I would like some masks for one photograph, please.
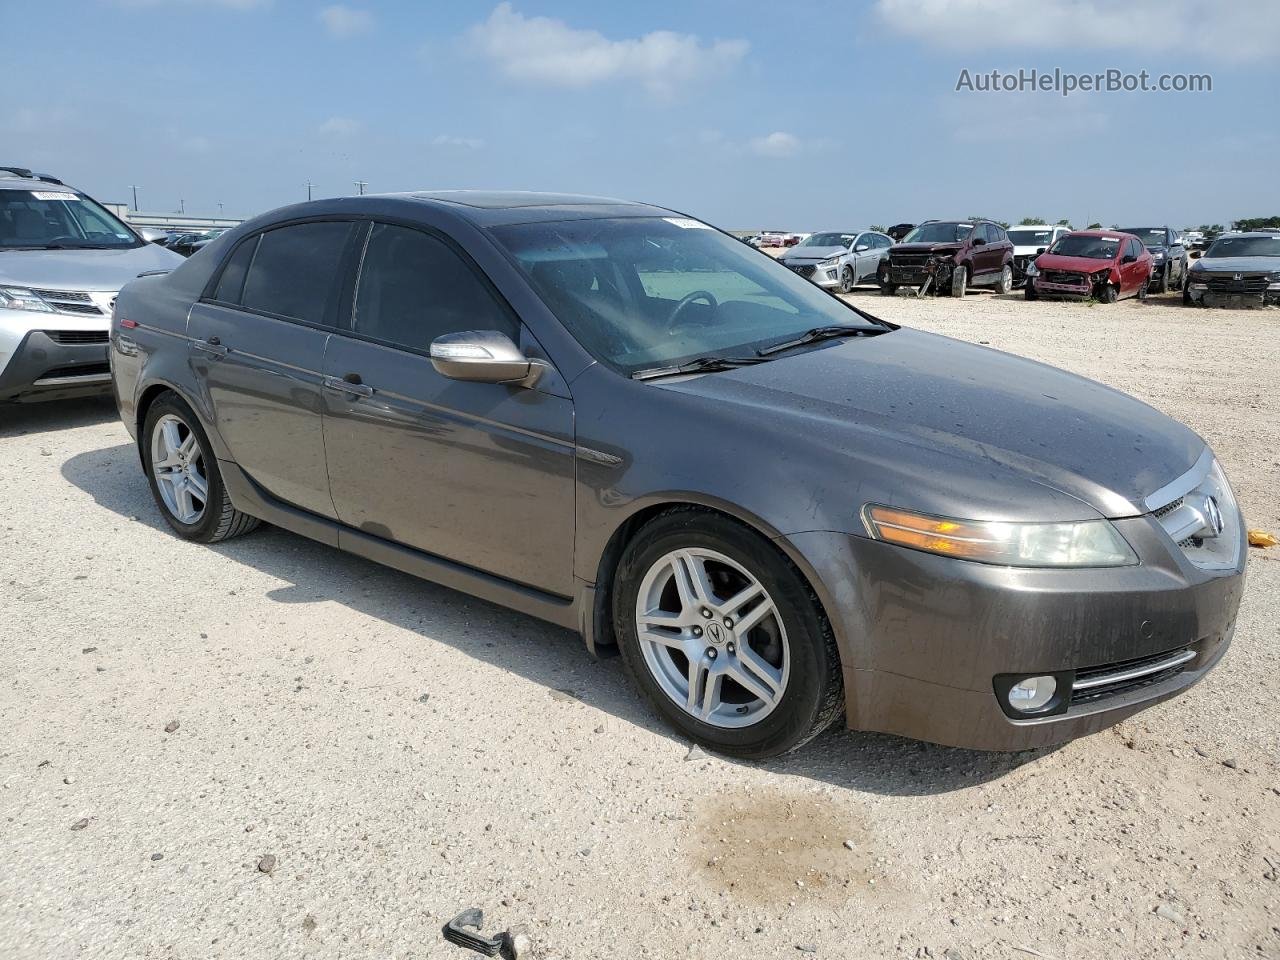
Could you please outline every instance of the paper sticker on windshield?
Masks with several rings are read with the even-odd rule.
[[[690,218],[663,218],[664,221],[681,228],[686,229],[712,229],[709,225]]]
[[[32,195],[38,200],[53,201],[78,201],[79,197],[75,193],[60,192],[32,191]]]

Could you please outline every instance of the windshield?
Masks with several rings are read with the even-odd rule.
[[[50,185],[49,190],[0,190],[0,247],[45,249],[64,248],[85,249],[135,247],[143,243],[119,220],[91,199],[56,185]]]
[[[1153,228],[1121,228],[1121,232],[1135,235],[1146,247],[1162,247],[1166,245],[1167,241],[1165,228],[1160,227]]]
[[[904,238],[903,243],[945,243],[962,242],[968,237],[973,228],[973,223],[943,222],[920,224]]]
[[[1049,253],[1062,256],[1068,256],[1104,260],[1113,260],[1116,256],[1122,240],[1118,237],[1069,234],[1061,238],[1050,248]]]
[[[848,247],[856,238],[856,233],[814,233],[800,243],[796,247],[833,247],[837,246]]]
[[[656,366],[678,364],[697,357],[753,355],[756,349],[794,338],[815,327],[849,325],[884,331],[852,308],[772,259],[693,219],[648,217],[531,223],[494,228],[493,234],[528,278],[545,303],[589,352],[624,375]]]
[[[1205,258],[1248,257],[1280,257],[1280,235],[1272,237],[1232,237],[1219,239],[1213,243],[1205,254]]]
[[[1043,230],[1010,228],[1007,232],[1009,239],[1015,246],[1028,246],[1047,247],[1052,239],[1052,230]]]

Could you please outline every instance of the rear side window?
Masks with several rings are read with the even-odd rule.
[[[246,308],[311,323],[332,325],[341,288],[341,265],[343,252],[353,227],[353,223],[327,221],[297,224],[268,231],[262,235],[244,281],[241,303]]]
[[[257,235],[240,243],[225,266],[213,295],[213,299],[224,303],[239,304],[247,273],[259,240]]]
[[[356,294],[353,332],[398,347],[426,353],[432,341],[441,335],[471,330],[497,330],[517,339],[517,322],[461,257],[441,240],[415,229],[376,223],[368,240]]]

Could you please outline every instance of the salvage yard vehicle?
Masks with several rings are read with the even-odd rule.
[[[1026,267],[1061,237],[1070,232],[1071,228],[1060,225],[1024,225],[1008,228],[1006,232],[1014,246],[1012,263],[1014,286],[1020,286],[1026,281]]]
[[[799,747],[842,715],[852,727],[983,749],[1027,749],[1091,733],[1189,688],[1219,662],[1232,638],[1245,567],[1243,520],[1223,470],[1197,434],[1131,397],[1058,369],[876,319],[688,215],[650,205],[567,195],[459,191],[329,199],[285,208],[237,226],[168,275],[138,279],[117,300],[111,352],[117,402],[161,514],[179,537],[210,544],[250,530],[259,520],[581,632],[590,651],[616,642],[634,682],[679,734],[726,754],[761,758]]]
[[[1154,227],[1120,228],[1119,232],[1137,236],[1153,257],[1153,271],[1150,281],[1152,288],[1161,294],[1181,288],[1185,283],[1189,260],[1188,253],[1179,234],[1168,226]]]
[[[881,292],[893,296],[902,285],[920,287],[928,281],[936,292],[962,298],[969,287],[992,287],[996,293],[1006,294],[1011,291],[1013,280],[1013,246],[1003,228],[991,221],[944,221],[930,220],[921,224],[890,249],[879,273]]]
[[[1042,296],[1090,299],[1110,304],[1131,296],[1146,298],[1153,267],[1152,255],[1135,236],[1116,231],[1074,231],[1061,238],[1045,253],[1028,266],[1024,295],[1026,300],[1035,300]]]
[[[120,287],[143,272],[169,269],[183,260],[140,236],[93,199],[56,178],[20,167],[0,167],[0,402],[62,399],[110,392],[107,350],[111,305]]]
[[[1193,264],[1188,272],[1183,296],[1184,304],[1203,306],[1249,306],[1280,305],[1280,231],[1255,231],[1224,236],[1213,242],[1205,254]]]
[[[849,293],[859,284],[876,283],[879,265],[892,243],[891,238],[877,231],[847,231],[843,232],[820,232],[812,234],[778,258],[781,263],[799,274],[828,289],[838,288],[842,292]]]

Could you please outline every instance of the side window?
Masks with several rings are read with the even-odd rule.
[[[352,222],[325,221],[298,224],[270,230],[262,234],[244,282],[241,303],[247,308],[312,323],[332,325],[341,286],[341,263],[343,251],[354,226]]]
[[[979,224],[976,228],[974,234],[975,239],[981,239],[987,243],[991,243],[993,239],[991,229],[988,224]]]
[[[385,224],[375,224],[368,240],[357,288],[353,332],[391,345],[425,353],[436,336],[470,330],[498,330],[517,340],[518,323],[462,258],[441,240],[415,229]]]
[[[997,225],[989,225],[989,229],[991,232],[993,242],[1002,243],[1008,240],[1005,230]]]
[[[246,275],[259,241],[259,236],[253,236],[239,244],[224,267],[213,295],[213,299],[220,302],[239,305]]]
[[[1126,254],[1135,258],[1140,258],[1141,254],[1141,245],[1137,240],[1131,239],[1127,241],[1126,250]]]

